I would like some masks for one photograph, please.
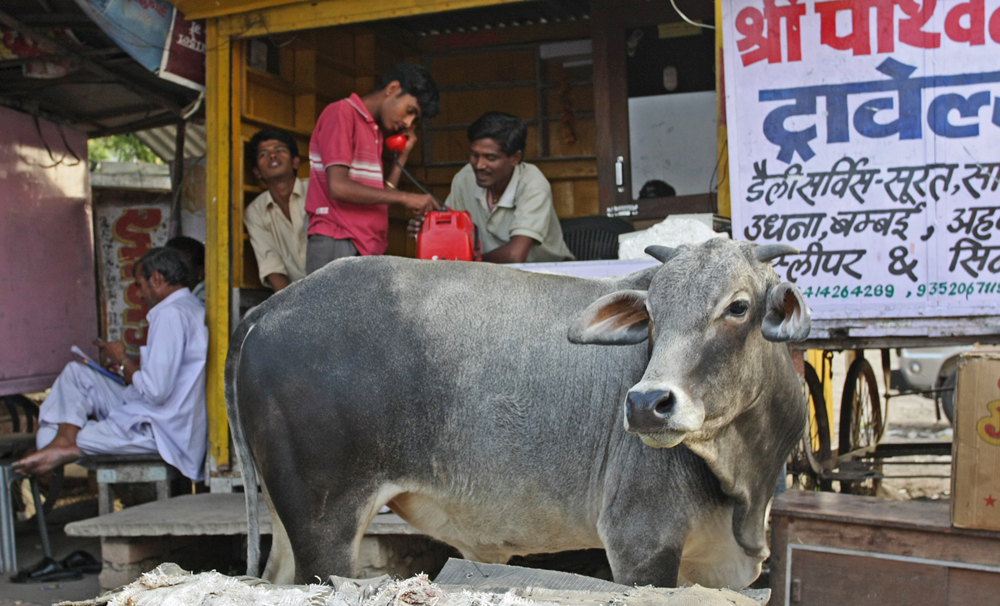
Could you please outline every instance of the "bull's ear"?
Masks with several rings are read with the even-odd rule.
[[[810,333],[811,325],[811,313],[799,289],[794,284],[783,282],[770,289],[767,299],[767,311],[762,324],[762,333],[767,340],[776,342],[799,341],[806,339]]]
[[[571,326],[568,335],[570,342],[580,344],[626,345],[640,343],[648,338],[649,316],[645,305],[647,297],[646,291],[632,290],[622,290],[603,296],[587,307]]]

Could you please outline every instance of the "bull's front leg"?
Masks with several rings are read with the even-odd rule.
[[[676,534],[664,528],[654,520],[645,517],[627,521],[623,524],[613,526],[604,535],[605,548],[615,582],[624,585],[652,585],[660,587],[676,587],[677,583],[686,531],[677,527]]]

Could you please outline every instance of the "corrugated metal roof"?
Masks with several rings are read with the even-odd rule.
[[[170,166],[163,164],[156,164],[129,162],[100,162],[90,174],[91,188],[126,189],[134,189],[148,191],[170,192],[172,188],[170,173]]]
[[[176,125],[170,125],[151,129],[138,131],[134,134],[157,155],[166,162],[172,161],[175,157],[176,137]],[[206,155],[206,130],[204,125],[200,124],[188,123],[185,133],[185,141],[184,158],[198,158]]]

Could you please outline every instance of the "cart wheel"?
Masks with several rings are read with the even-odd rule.
[[[877,383],[873,369],[865,358],[860,355],[851,365],[846,375],[841,408],[839,447],[839,453],[843,455],[877,444],[882,437],[885,429]],[[841,492],[874,495],[881,481],[876,479],[869,479],[862,482],[841,482]],[[881,471],[881,463],[876,463],[871,466],[874,471]]]
[[[938,388],[942,390],[939,394],[939,401],[941,408],[945,415],[950,425],[954,425],[954,391],[957,384],[957,369],[946,376],[941,382]]]
[[[820,479],[820,473],[824,466],[832,458],[829,424],[823,386],[813,366],[805,362],[804,384],[809,406],[809,419],[808,436],[804,438],[792,453],[788,468],[793,477],[793,486],[805,490],[832,491],[832,481]]]

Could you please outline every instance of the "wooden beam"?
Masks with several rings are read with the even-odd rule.
[[[184,151],[187,122],[181,122],[176,125],[175,142],[175,154],[171,174],[172,186],[174,190],[172,193],[173,197],[171,207],[171,213],[168,231],[168,237],[173,238],[180,235],[181,230],[182,196],[182,189],[184,174]]]
[[[41,34],[13,17],[4,11],[0,11],[0,23],[34,39],[42,47],[47,47],[54,52],[60,54],[79,57],[84,68],[101,77],[118,82],[134,93],[148,99],[171,112],[178,115],[183,114],[183,107],[145,88],[135,84],[135,79],[113,72],[83,56],[77,51],[47,36]]]
[[[25,24],[29,26],[35,26],[47,28],[78,28],[95,29],[99,27],[86,14],[50,13],[40,13],[38,14],[25,14],[20,16],[20,20]]]
[[[220,36],[250,37],[355,23],[366,22],[447,11],[522,2],[526,0],[315,0],[285,5],[282,0],[269,1],[270,8],[262,8],[218,18]]]
[[[118,117],[123,117],[138,114],[146,114],[146,117],[152,117],[151,113],[165,111],[161,108],[155,106],[143,105],[138,106],[118,107],[99,112],[85,114],[80,117],[89,120],[100,121]]]
[[[13,99],[0,95],[0,105],[18,111],[39,117],[56,124],[72,127],[76,126],[64,115],[55,115],[37,107],[26,107],[23,101],[19,99]]]
[[[182,122],[180,117],[170,113],[161,111],[158,115],[136,121],[129,122],[111,127],[101,127],[88,133],[89,138],[95,138],[127,133],[175,124]]]
[[[0,61],[0,69],[21,66],[25,64],[37,61],[54,60],[66,59],[75,57],[100,58],[112,56],[125,53],[121,48],[115,47],[114,48],[94,49],[80,52],[74,55],[56,54],[32,57],[12,59],[7,59]]]

